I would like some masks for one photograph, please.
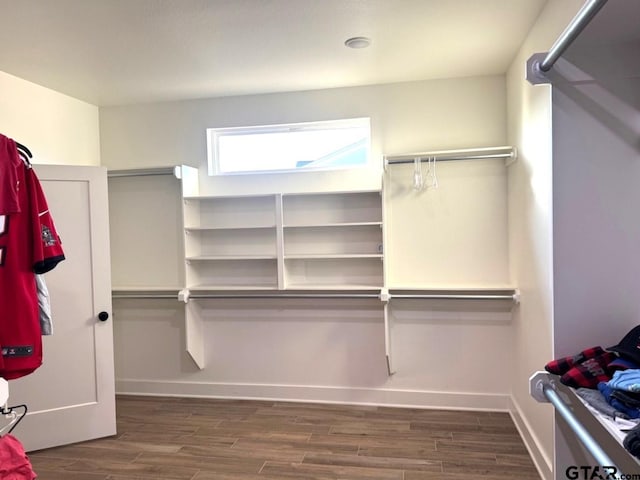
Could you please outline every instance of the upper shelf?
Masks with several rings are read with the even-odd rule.
[[[290,259],[334,259],[371,258],[383,258],[383,254],[342,253],[328,253],[324,254],[285,254],[284,257],[285,260]]]
[[[313,228],[336,227],[348,227],[371,226],[382,226],[382,221],[370,221],[368,222],[338,222],[322,223],[294,224],[284,224],[282,228]]]
[[[203,232],[209,231],[232,230],[261,230],[272,229],[276,228],[276,224],[270,225],[262,225],[240,226],[233,226],[227,225],[217,226],[195,227],[185,227],[185,231],[192,232],[204,231]]]

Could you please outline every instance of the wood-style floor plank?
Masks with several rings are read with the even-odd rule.
[[[471,478],[482,480],[541,480],[509,415],[501,412],[431,410],[423,409],[236,400],[199,399],[164,397],[118,396],[117,401],[117,436],[28,453],[39,480],[418,480],[465,480]]]

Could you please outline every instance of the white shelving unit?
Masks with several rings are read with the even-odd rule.
[[[120,276],[124,280],[137,279],[136,275],[144,273],[149,277],[147,270],[140,271],[139,259],[150,254],[141,247],[130,254],[128,245],[137,245],[136,238],[152,235],[156,240],[153,258],[177,251],[180,271],[161,276],[162,283],[147,282],[143,285],[127,284],[121,280],[121,286],[113,288],[114,298],[128,299],[173,298],[185,302],[185,349],[198,367],[206,368],[203,310],[207,299],[232,298],[308,298],[312,299],[377,298],[384,310],[385,352],[389,374],[393,373],[391,342],[392,319],[389,313],[389,303],[394,297],[403,302],[417,300],[503,300],[508,308],[519,300],[516,290],[506,286],[498,288],[462,288],[446,289],[421,285],[394,288],[387,285],[385,269],[383,196],[381,190],[363,191],[211,196],[199,194],[198,169],[182,165],[174,170],[180,181],[180,194],[172,183],[158,176],[162,186],[158,195],[166,207],[158,209],[158,202],[137,199],[135,185],[126,185],[129,196],[113,196],[123,200],[116,207],[129,213],[134,205],[138,214],[121,228],[128,236],[123,248],[130,258],[130,274]],[[150,232],[139,220],[147,212],[170,210],[172,205],[176,211],[171,215],[158,214],[154,217],[158,226]],[[177,238],[167,237],[167,233],[176,227]]]
[[[202,196],[191,194],[184,196],[184,214],[186,281],[188,289],[210,290],[255,289],[338,289],[343,290],[380,289],[384,286],[382,200],[381,191],[345,192],[227,196]],[[182,181],[193,183],[187,174]],[[183,185],[183,192],[189,192],[189,185]]]
[[[359,192],[344,192],[282,195],[283,231],[283,255],[285,288],[320,289],[326,288],[349,289],[379,289],[384,286],[382,200],[381,191],[363,191]]]
[[[185,196],[184,201],[184,218],[186,279],[187,289],[278,289],[276,210],[276,195],[258,195],[254,196],[222,197],[208,196]]]

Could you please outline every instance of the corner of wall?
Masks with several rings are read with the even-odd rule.
[[[8,94],[3,96],[0,112],[0,132],[11,137],[28,146],[34,155],[33,163],[40,164],[85,165],[100,166],[100,145],[98,107],[0,71],[0,91]]]

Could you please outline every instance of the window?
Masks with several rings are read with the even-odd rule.
[[[370,120],[366,118],[343,120],[250,127],[207,129],[209,161],[209,175],[215,175],[341,169],[367,165],[369,161],[370,141]]]

